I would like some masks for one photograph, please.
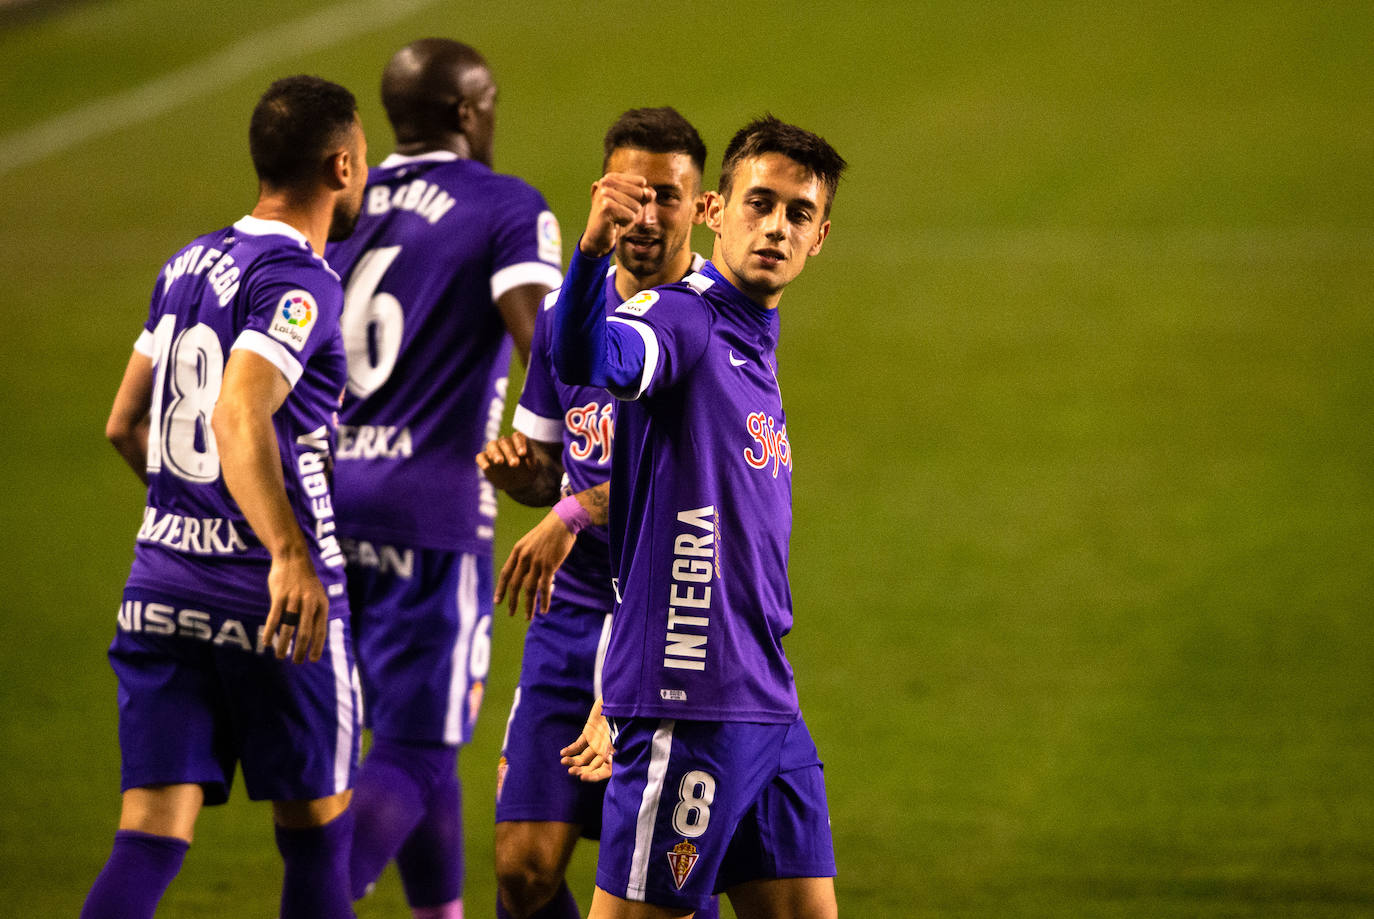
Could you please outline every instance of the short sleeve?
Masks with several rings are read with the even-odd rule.
[[[338,329],[342,308],[342,289],[337,276],[320,262],[303,252],[256,265],[244,288],[246,299],[246,323],[232,347],[253,351],[277,367],[293,388],[313,354],[331,340],[330,329]]]
[[[560,228],[557,219],[537,190],[514,179],[501,207],[493,208],[491,293],[493,301],[517,286],[536,283],[555,289],[562,281],[562,248]]]
[[[651,395],[678,384],[703,355],[710,334],[711,311],[700,296],[691,291],[676,289],[656,289],[641,292],[616,309],[607,321],[629,329],[639,335],[645,346],[644,370],[635,391],[623,391],[614,393],[618,398],[634,400],[644,395]]]
[[[549,330],[551,323],[550,307],[556,298],[556,292],[551,292],[544,301],[544,307],[536,317],[531,347],[530,360],[520,397],[514,413],[513,427],[531,439],[546,443],[561,444],[563,431],[562,410],[552,371]]]

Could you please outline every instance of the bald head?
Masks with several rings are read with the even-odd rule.
[[[415,41],[395,53],[382,73],[381,97],[397,139],[397,152],[412,155],[442,148],[491,165],[496,88],[486,61],[474,48],[450,39],[428,38]]]

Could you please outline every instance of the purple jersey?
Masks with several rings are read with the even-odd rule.
[[[497,504],[495,492],[478,471],[473,456],[500,431],[511,344],[495,302],[505,291],[530,282],[556,287],[561,279],[561,247],[558,224],[539,193],[520,179],[495,173],[486,166],[442,150],[413,157],[391,156],[371,171],[362,214],[352,237],[329,248],[328,257],[345,278],[346,302],[342,324],[348,359],[348,386],[341,414],[337,477],[339,515],[343,532],[352,538],[490,555]]]
[[[336,537],[330,485],[335,412],[347,372],[338,324],[343,298],[339,278],[298,231],[283,223],[245,217],[230,227],[198,238],[167,262],[152,295],[148,321],[134,348],[152,360],[154,369],[147,456],[148,496],[128,586],[213,604],[222,609],[266,615],[271,603],[266,581],[271,557],[251,530],[221,477],[218,451],[210,421],[230,350],[249,350],[274,364],[293,388],[273,416],[288,500],[308,540],[313,563],[329,597],[331,619],[348,614],[344,587],[344,557]]]
[[[730,285],[709,262],[681,282],[642,293],[616,308],[609,322],[626,324],[642,338],[646,354],[642,375],[619,407],[611,481],[612,563],[620,594],[603,677],[604,707],[607,716],[789,723],[800,714],[791,668],[780,643],[793,624],[787,571],[791,520],[791,456],[776,369],[778,311],[765,309]]]
[[[529,366],[512,426],[533,440],[562,444],[561,459],[566,476],[566,493],[575,494],[608,481],[614,429],[615,402],[603,387],[565,384],[553,371],[550,311],[556,301],[557,291],[549,294],[535,326]],[[555,591],[562,600],[599,613],[610,610],[615,600],[610,584],[609,532],[603,525],[584,528],[555,577]],[[615,268],[608,268],[603,287],[608,316],[622,301],[615,287]],[[697,271],[706,261],[694,253],[691,268]]]

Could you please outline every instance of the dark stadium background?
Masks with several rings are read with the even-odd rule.
[[[581,226],[604,127],[626,106],[671,103],[696,122],[717,160],[732,129],[766,110],[825,134],[850,161],[825,250],[785,297],[781,371],[796,462],[792,580],[798,626],[788,645],[809,722],[826,762],[845,916],[1338,917],[1374,914],[1374,381],[1374,65],[1374,19],[1366,3],[964,2],[763,5],[556,3],[242,1],[231,5],[132,0],[0,8],[0,295],[6,356],[0,363],[0,789],[0,914],[73,917],[107,852],[118,809],[114,682],[104,658],[142,504],[137,483],[102,440],[103,422],[161,261],[192,235],[235,220],[254,200],[245,129],[253,101],[272,78],[303,70],[343,82],[360,96],[374,164],[391,146],[375,89],[382,64],[401,43],[430,33],[461,37],[487,53],[501,86],[496,163],[541,188],[562,220],[567,252]],[[266,811],[237,790],[231,805],[208,811],[160,916],[275,915],[279,871]],[[486,712],[462,763],[468,799],[470,915],[491,914],[490,821],[494,769],[524,626],[501,617]],[[359,916],[406,915],[393,873]],[[498,557],[537,515],[503,503]],[[576,859],[572,882],[585,907],[592,885],[590,848]]]

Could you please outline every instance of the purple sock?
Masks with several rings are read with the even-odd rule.
[[[116,831],[112,852],[103,869],[90,890],[80,915],[81,919],[151,919],[161,897],[179,870],[189,846],[185,840],[127,830]]]
[[[536,912],[530,915],[527,919],[580,919],[581,914],[574,898],[565,880],[548,902]],[[496,905],[496,914],[499,919],[513,919],[512,915],[504,906],[498,893]]]
[[[285,865],[281,904],[280,919],[353,919],[348,881],[349,852],[354,823],[353,811],[347,810],[324,826],[300,829],[275,828],[277,845]]]
[[[461,791],[455,770],[451,769],[437,781],[430,797],[425,815],[397,853],[396,860],[408,902],[413,908],[446,906],[461,900],[464,884],[464,854],[462,828]]]
[[[373,746],[357,773],[351,809],[356,820],[350,859],[351,893],[354,900],[363,897],[423,818],[434,792],[445,776],[454,776],[456,748],[415,745],[374,737]]]

